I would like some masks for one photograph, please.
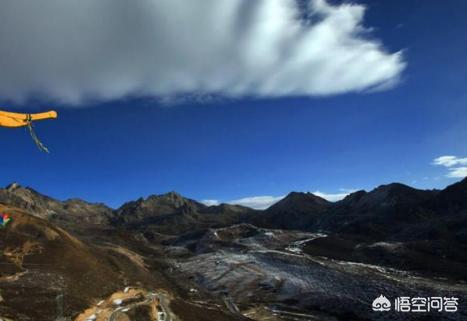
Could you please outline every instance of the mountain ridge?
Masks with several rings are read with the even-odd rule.
[[[16,183],[9,184],[6,188],[0,190],[0,203],[17,207],[31,212],[38,216],[66,226],[81,225],[130,227],[139,229],[148,227],[152,229],[179,234],[205,228],[226,226],[230,224],[249,223],[262,227],[314,231],[333,231],[355,233],[363,232],[382,236],[395,235],[395,226],[406,226],[422,222],[433,222],[441,220],[450,220],[460,215],[460,221],[467,215],[467,177],[457,182],[441,190],[422,190],[398,183],[381,185],[370,191],[357,191],[336,202],[331,202],[312,193],[292,192],[278,202],[264,210],[255,210],[248,207],[229,204],[222,204],[209,206],[173,191],[162,194],[155,194],[125,203],[117,209],[113,209],[102,203],[89,203],[80,199],[71,199],[60,201],[40,193],[29,187],[24,187]]]
[[[53,201],[65,203],[75,201],[81,201],[91,205],[97,205],[104,206],[113,210],[118,210],[125,206],[126,204],[134,202],[146,202],[152,199],[170,198],[175,199],[182,199],[197,203],[197,205],[207,208],[213,207],[214,208],[222,205],[226,205],[251,209],[255,209],[248,206],[228,203],[224,202],[213,205],[206,205],[199,201],[186,197],[175,191],[170,191],[160,194],[151,194],[146,197],[140,197],[134,200],[130,200],[123,203],[123,204],[116,208],[109,206],[104,202],[89,202],[80,198],[74,197],[69,198],[62,201],[41,193],[34,189],[28,186],[24,186],[16,182],[13,182],[0,189],[0,193],[6,191],[14,194],[18,190],[26,190],[30,192]],[[407,191],[412,191],[438,193],[447,190],[457,188],[467,188],[467,177],[456,182],[446,186],[444,189],[420,189],[401,183],[396,182],[380,185],[369,191],[363,190],[358,190],[350,193],[342,199],[337,201],[330,201],[320,196],[310,192],[291,191],[282,199],[262,211],[267,210],[274,206],[292,198],[308,197],[324,203],[333,204],[340,203],[349,198],[353,198],[356,195],[361,195],[368,194],[382,190],[387,190],[404,189]]]

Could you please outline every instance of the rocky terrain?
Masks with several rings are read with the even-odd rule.
[[[253,318],[258,314],[258,305],[266,307],[280,319],[291,320],[361,320],[384,319],[384,315],[378,316],[369,308],[373,300],[382,293],[391,298],[403,295],[413,297],[419,296],[430,297],[435,293],[442,296],[456,296],[462,301],[467,300],[467,286],[464,282],[435,278],[431,278],[405,271],[381,266],[306,254],[302,250],[307,243],[328,237],[324,234],[294,232],[279,230],[259,229],[250,225],[239,225],[226,228],[210,230],[196,243],[192,256],[179,262],[180,271],[193,277],[196,283],[207,291],[215,293],[236,304],[240,310]],[[456,315],[444,315],[445,319],[467,318],[464,311]],[[416,319],[418,315],[401,315],[397,320]],[[187,245],[186,240],[177,246]],[[432,315],[434,319],[440,316]]]
[[[467,178],[442,190],[419,190],[400,184],[383,185],[369,192],[359,191],[351,194],[341,201],[332,203],[310,193],[293,193],[263,212],[233,205],[207,206],[173,192],[128,202],[117,209],[76,199],[60,201],[15,183],[0,190],[0,211],[8,213],[14,220],[0,231],[0,319],[20,321],[63,320],[86,320],[94,315],[99,320],[148,320],[160,318],[176,320],[466,320],[467,277]],[[438,312],[420,313],[375,312],[371,308],[373,300],[382,294],[393,301],[398,296],[419,297],[457,297],[459,304],[457,313]],[[126,287],[137,287],[143,295],[127,306],[111,308],[111,297]],[[157,305],[151,306],[151,300],[163,295],[168,316],[157,316]],[[98,303],[104,300],[108,304],[99,308]]]

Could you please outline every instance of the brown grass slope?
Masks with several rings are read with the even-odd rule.
[[[18,209],[8,208],[0,205],[0,211],[9,213],[13,217],[13,221],[6,228],[0,229],[0,286],[1,294],[4,300],[0,306],[0,316],[13,318],[15,320],[54,320],[59,313],[69,317],[75,314],[91,303],[106,294],[111,293],[121,288],[127,283],[138,282],[153,283],[149,275],[135,264],[126,256],[110,250],[106,251],[94,246],[86,244],[76,238],[64,230],[53,225],[46,221],[28,214]]]

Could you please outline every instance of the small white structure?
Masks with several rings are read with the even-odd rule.
[[[128,293],[130,289],[129,285],[128,288],[127,286],[124,290],[124,293]]]
[[[102,304],[106,301],[102,300],[98,302],[97,305],[98,306],[102,305]]]
[[[123,302],[123,300],[121,299],[115,299],[113,302],[113,304],[118,306],[122,304]]]

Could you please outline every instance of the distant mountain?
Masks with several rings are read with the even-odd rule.
[[[197,201],[186,198],[175,192],[171,192],[160,195],[154,195],[125,203],[119,208],[114,210],[101,203],[91,203],[78,199],[72,199],[64,201],[60,201],[44,195],[31,188],[22,186],[17,183],[13,183],[0,190],[0,203],[22,209],[36,216],[75,230],[97,227],[105,228],[122,227],[136,229],[149,229],[155,231],[175,234],[212,227],[226,226],[240,222],[256,211],[246,207],[236,205],[222,204],[214,206],[207,206]]]
[[[171,192],[161,195],[152,195],[145,199],[141,198],[135,201],[129,202],[123,205],[115,211],[114,224],[121,227],[127,227],[135,229],[148,229],[159,232],[178,234],[211,227],[227,226],[239,222],[247,217],[255,211],[249,208],[240,206],[224,204],[213,206],[208,206],[193,200],[186,198],[175,192]]]
[[[44,195],[31,188],[22,186],[17,183],[13,183],[0,190],[0,203],[22,209],[38,217],[43,218],[62,225],[104,225],[109,223],[114,214],[112,209],[100,203],[89,203],[79,199],[72,199],[64,201],[60,201]]]
[[[322,229],[339,233],[360,234],[376,238],[383,238],[397,235],[406,225],[418,224],[437,219],[437,215],[434,209],[430,204],[440,192],[436,190],[418,190],[402,184],[394,183],[392,184],[382,185],[369,192],[359,191],[351,194],[342,200],[334,204],[327,212],[325,216],[319,218],[318,226]]]
[[[2,189],[0,189],[0,203],[9,205],[13,206],[33,212],[37,216],[43,218],[48,218],[50,214],[54,213],[54,209],[58,209],[60,207],[59,202],[51,198],[41,194],[30,188],[23,187],[17,183],[13,183]]]
[[[379,207],[382,208],[390,208],[396,206],[411,206],[416,205],[429,199],[436,196],[439,192],[436,190],[421,190],[410,187],[409,186],[397,183],[394,183],[386,185],[382,185],[369,192],[362,191],[358,191],[349,195],[338,203],[341,205],[350,206],[363,210]]]
[[[283,211],[288,212],[295,212],[298,214],[304,214],[316,211],[320,211],[324,210],[329,207],[331,203],[323,198],[310,193],[291,192],[284,198],[275,204],[268,208],[267,212],[274,212],[278,213]]]
[[[269,208],[259,213],[249,221],[257,226],[282,229],[293,229],[309,231],[357,235],[375,240],[397,240],[454,238],[458,240],[466,240],[465,225],[467,217],[467,178],[442,190],[421,190],[397,183],[382,185],[369,192],[363,191],[354,192],[339,202],[332,203],[310,193],[291,193],[282,200]]]
[[[290,192],[287,196],[252,219],[252,223],[253,223],[259,226],[282,229],[309,229],[314,223],[322,215],[332,207],[332,203],[322,198],[311,193]]]
[[[127,223],[149,224],[163,217],[180,214],[194,214],[204,210],[208,207],[207,206],[193,200],[182,197],[181,195],[175,192],[170,192],[162,195],[152,195],[145,199],[141,198],[135,201],[128,202],[123,205],[116,211],[118,218]]]

